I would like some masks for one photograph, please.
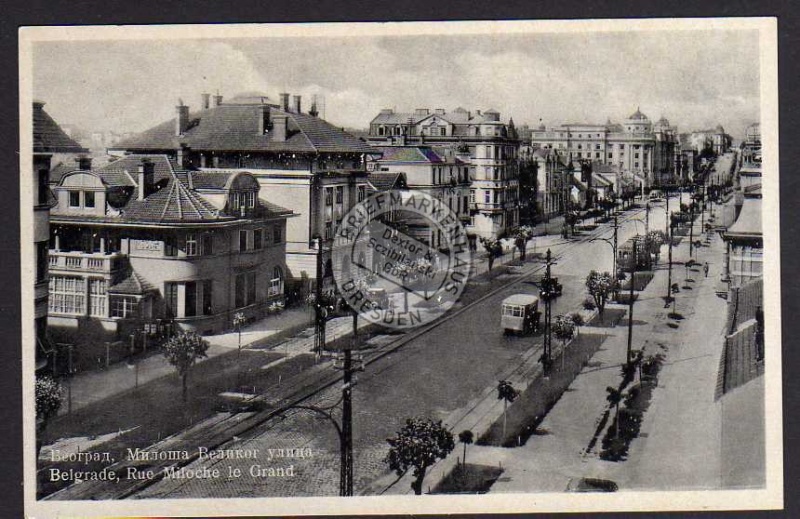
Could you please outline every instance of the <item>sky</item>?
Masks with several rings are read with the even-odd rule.
[[[735,138],[741,138],[747,125],[760,119],[758,31],[718,29],[609,32],[385,36],[375,35],[161,40],[73,41],[34,42],[33,50],[33,96],[46,103],[45,110],[61,124],[73,124],[88,130],[141,131],[173,117],[178,99],[198,109],[202,92],[219,93],[228,98],[245,91],[260,91],[277,102],[279,92],[303,95],[304,111],[309,107],[312,94],[324,101],[323,117],[337,126],[365,129],[382,107],[411,112],[416,108],[443,108],[448,111],[460,106],[472,111],[495,108],[505,122],[512,116],[516,124],[604,123],[608,118],[617,123],[639,108],[654,121],[664,116],[682,132],[715,127],[719,123]]]

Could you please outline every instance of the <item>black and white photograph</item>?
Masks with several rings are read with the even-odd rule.
[[[23,402],[26,513],[35,517],[352,513],[596,512],[780,509],[783,505],[778,155],[777,26],[775,18],[22,27],[19,32]]]

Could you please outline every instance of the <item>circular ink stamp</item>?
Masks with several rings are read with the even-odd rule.
[[[385,327],[400,329],[416,327],[437,319],[454,305],[465,288],[470,268],[470,254],[467,234],[457,215],[441,200],[419,191],[397,191],[393,190],[373,194],[353,207],[343,218],[335,233],[332,255],[333,276],[341,296],[354,311],[367,320]]]

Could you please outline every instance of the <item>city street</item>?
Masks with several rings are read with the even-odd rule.
[[[372,481],[388,473],[383,460],[388,448],[385,440],[393,435],[410,416],[425,416],[444,420],[464,413],[520,364],[527,350],[541,348],[542,337],[505,337],[499,327],[499,310],[502,299],[513,293],[538,293],[538,287],[525,281],[540,279],[542,264],[528,264],[519,270],[534,276],[517,275],[508,277],[518,281],[474,305],[406,344],[400,349],[367,366],[366,371],[358,375],[358,384],[354,391],[354,420],[355,492],[361,493],[372,489]],[[336,494],[338,490],[338,440],[331,424],[308,412],[290,411],[284,420],[273,420],[249,437],[232,444],[242,448],[311,448],[314,457],[295,461],[295,469],[302,473],[304,477],[272,479],[267,482],[245,478],[214,482],[173,480],[159,482],[136,497],[189,497],[211,492],[218,496]],[[553,315],[577,311],[587,295],[582,281],[590,269],[612,270],[612,248],[604,241],[588,241],[595,237],[609,238],[613,232],[607,223],[595,231],[572,241],[553,246],[552,251],[559,262],[552,269],[564,285],[564,295],[553,303]],[[618,240],[620,244],[637,232],[644,232],[645,212],[642,208],[630,211],[620,218]],[[337,403],[339,388],[334,386],[317,396],[313,402],[320,407]],[[665,224],[663,204],[651,207],[650,229],[663,229]],[[627,221],[628,214],[636,214],[632,220]]]

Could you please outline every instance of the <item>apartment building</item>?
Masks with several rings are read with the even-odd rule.
[[[388,146],[432,146],[436,148],[447,148],[457,161],[453,168],[467,168],[470,180],[469,197],[470,219],[467,225],[467,232],[473,242],[479,237],[495,238],[502,235],[506,230],[519,225],[519,182],[518,159],[519,141],[512,119],[507,124],[500,121],[500,113],[492,109],[482,112],[478,110],[472,112],[460,107],[448,112],[440,107],[434,110],[422,108],[406,113],[396,112],[392,109],[383,109],[370,123],[368,142],[383,149]]]

